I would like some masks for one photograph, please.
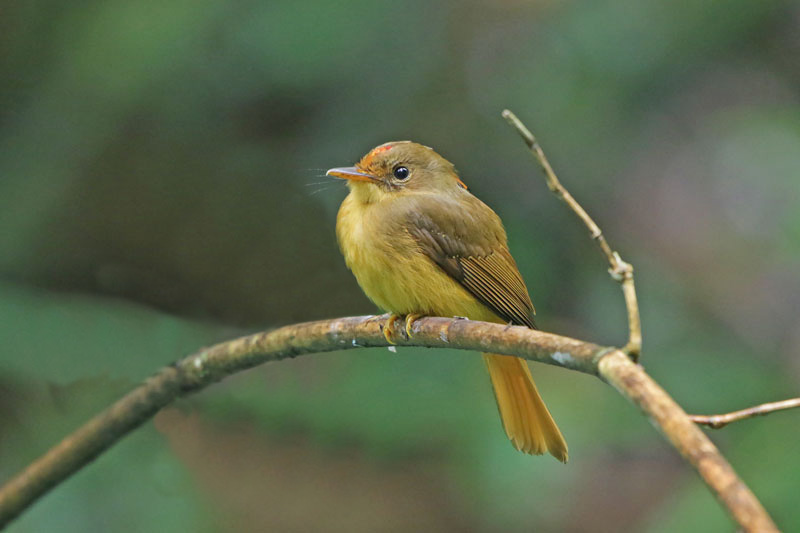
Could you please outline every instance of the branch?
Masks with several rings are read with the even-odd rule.
[[[91,461],[175,399],[197,391],[232,374],[268,362],[306,354],[372,346],[387,346],[378,321],[365,317],[353,317],[298,324],[225,342],[201,351],[163,369],[88,422],[27,467],[0,489],[0,528],[6,525],[44,494]],[[522,327],[446,318],[423,318],[412,323],[412,339],[396,336],[399,345],[452,348],[512,355],[592,374],[609,383],[643,412],[677,450],[697,471],[728,512],[744,531],[777,531],[776,526],[754,495],[736,475],[732,468],[709,439],[688,417],[683,411],[644,371],[620,350]]]
[[[513,355],[595,375],[612,385],[626,398],[642,410],[675,448],[697,471],[743,531],[777,531],[776,526],[753,494],[738,477],[713,444],[682,409],[630,357],[637,358],[641,350],[641,330],[632,267],[611,249],[598,226],[560,183],[535,138],[511,112],[506,110],[502,114],[519,132],[543,168],[549,188],[570,207],[584,223],[608,260],[612,277],[621,283],[628,311],[629,340],[623,351],[522,327],[444,318],[423,318],[412,323],[412,339],[394,336],[400,345],[454,348]],[[6,525],[44,494],[81,468],[175,399],[199,390],[232,374],[268,362],[300,355],[369,346],[388,346],[378,322],[366,316],[299,324],[222,343],[185,358],[162,370],[73,433],[0,488],[0,529]]]
[[[618,389],[622,394],[636,403],[645,411],[684,457],[690,461],[738,522],[746,530],[751,530],[744,524],[757,519],[760,523],[757,530],[776,530],[775,525],[754,497],[755,506],[740,507],[741,503],[728,498],[714,486],[712,479],[719,481],[721,472],[727,471],[722,477],[748,491],[710,441],[696,438],[701,433],[675,402],[642,371],[637,374],[621,369],[622,359],[616,358],[602,358],[599,368],[600,376]],[[598,245],[610,265],[609,272],[612,278],[621,284],[627,309],[629,334],[628,341],[622,351],[636,362],[641,354],[642,338],[640,317],[633,275],[633,266],[623,260],[619,254],[610,247],[601,229],[561,183],[533,134],[511,111],[506,109],[501,114],[514,129],[519,133],[542,168],[548,188],[572,210],[588,229],[591,237]],[[632,395],[636,383],[646,393],[638,403]],[[606,361],[615,366],[613,371],[604,372]],[[662,420],[657,418],[657,413],[665,414]],[[683,426],[680,430],[675,430],[678,425]],[[667,430],[667,423],[673,429]],[[681,439],[676,431],[681,431]]]
[[[623,260],[617,252],[613,251],[605,238],[601,229],[561,183],[557,177],[537,140],[524,124],[509,110],[503,110],[502,115],[517,131],[523,139],[541,166],[549,189],[570,208],[587,227],[593,240],[597,242],[610,265],[609,272],[612,278],[620,283],[622,287],[628,315],[629,339],[623,350],[627,353],[636,361],[640,355],[642,342],[641,325],[637,299],[633,277],[633,266]]]
[[[713,429],[719,429],[733,422],[742,420],[758,416],[763,416],[775,412],[800,407],[800,398],[794,398],[785,400],[761,404],[756,406],[724,414],[712,415],[689,415],[690,419],[697,424],[706,425]]]

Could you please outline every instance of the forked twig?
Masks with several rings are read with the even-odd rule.
[[[541,166],[549,189],[560,199],[578,216],[588,229],[591,237],[598,245],[610,265],[609,272],[612,278],[621,284],[628,314],[629,337],[628,342],[622,350],[636,361],[641,353],[642,337],[639,311],[633,276],[633,266],[622,259],[619,254],[610,247],[601,229],[561,183],[535,137],[513,112],[506,109],[501,114],[507,121],[521,136]]]
[[[619,254],[610,247],[601,229],[561,183],[535,137],[514,113],[509,110],[503,110],[502,115],[507,121],[521,136],[542,168],[549,189],[577,215],[589,230],[591,238],[596,242],[610,265],[609,272],[612,278],[621,284],[628,314],[629,336],[628,344],[621,349],[636,361],[641,353],[642,337],[639,311],[633,276],[633,266],[623,260]],[[688,415],[692,421],[716,429],[722,428],[729,423],[757,416],[761,416],[777,411],[800,407],[800,398],[768,403],[721,415]]]

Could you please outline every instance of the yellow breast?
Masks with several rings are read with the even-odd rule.
[[[379,203],[366,204],[358,201],[351,192],[341,205],[337,219],[337,237],[347,265],[353,273],[365,294],[382,309],[400,315],[415,313],[434,316],[462,316],[476,320],[499,321],[498,317],[449,276],[420,250],[410,233],[397,221],[382,217]]]

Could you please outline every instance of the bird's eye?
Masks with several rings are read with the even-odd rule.
[[[410,172],[408,168],[404,166],[398,166],[393,169],[393,174],[395,178],[402,181],[408,179]]]

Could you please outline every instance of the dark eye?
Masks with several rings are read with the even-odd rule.
[[[399,180],[405,180],[409,178],[410,172],[407,167],[403,166],[398,166],[394,168],[393,173],[394,177]]]

